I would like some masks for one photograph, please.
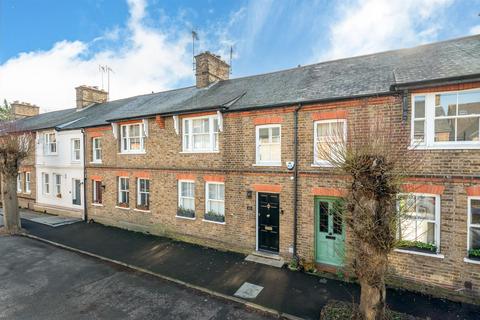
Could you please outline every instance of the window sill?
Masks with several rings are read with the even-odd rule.
[[[174,217],[181,219],[192,220],[196,220],[196,217],[190,218],[192,217],[186,217],[177,215]]]
[[[100,161],[92,161],[88,163],[92,164],[102,164],[102,162]]]
[[[30,195],[31,193],[31,191],[27,191],[29,192],[25,192],[25,194]]]
[[[330,163],[313,163],[312,162],[311,167],[316,167],[333,168],[334,166]]]
[[[123,210],[130,210],[130,207],[126,208],[126,207],[115,206],[115,208]]]
[[[207,154],[212,153],[220,153],[220,152],[218,149],[217,151],[211,150],[205,150],[203,151],[181,151],[178,153],[183,154],[199,154],[203,153]]]
[[[282,166],[281,162],[279,163],[256,163],[252,164],[252,166],[257,167],[280,167]]]
[[[221,225],[225,225],[227,223],[223,222],[219,222],[205,219],[203,219],[201,220],[205,222],[212,223]]]
[[[464,262],[474,264],[480,265],[480,260],[476,260],[468,258],[464,258]]]
[[[71,164],[79,164],[82,162],[79,160],[77,161],[71,161]]]
[[[442,254],[436,253],[429,253],[416,251],[403,249],[394,249],[394,252],[411,254],[416,255],[424,256],[441,259],[444,259],[444,255]]]
[[[146,152],[144,149],[143,151],[127,152],[122,152],[116,153],[119,155],[139,155],[146,154]]]
[[[103,207],[104,205],[100,203],[93,203],[90,205],[98,207]]]
[[[145,210],[136,208],[132,209],[137,212],[149,213],[152,211],[150,210]]]
[[[480,149],[480,144],[449,144],[427,145],[412,145],[412,144],[407,148],[410,150],[458,150],[467,149],[465,150],[472,149]]]

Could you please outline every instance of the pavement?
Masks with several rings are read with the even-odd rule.
[[[45,214],[38,213],[30,210],[24,209],[20,209],[20,214],[21,218],[43,224],[53,227],[57,227],[69,224],[80,222],[83,220],[79,218],[67,217]],[[2,208],[0,208],[0,227],[4,226],[3,225],[3,215]]]
[[[27,220],[22,220],[22,225],[30,235],[75,249],[167,278],[186,285],[199,288],[235,299],[239,296],[238,291],[245,283],[262,288],[247,286],[249,292],[258,292],[252,299],[243,297],[241,301],[272,310],[276,310],[279,314],[290,315],[306,319],[318,319],[321,309],[330,299],[350,302],[359,300],[359,285],[289,270],[285,267],[281,269],[245,261],[245,255],[217,250],[164,238],[125,230],[94,223],[89,224],[82,222],[54,228]],[[480,307],[436,298],[417,293],[389,288],[387,292],[387,304],[393,310],[424,318],[437,319],[478,319]]]
[[[272,316],[246,308],[242,305],[221,299],[139,272],[102,261],[27,238],[0,236],[0,319],[73,319],[213,319],[231,319],[264,320],[273,319]]]

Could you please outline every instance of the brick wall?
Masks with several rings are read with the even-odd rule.
[[[285,162],[294,160],[293,136],[294,107],[224,114],[224,131],[220,133],[219,153],[182,153],[181,134],[175,134],[173,117],[149,119],[149,135],[145,142],[146,153],[138,155],[119,154],[118,143],[113,136],[111,127],[91,128],[87,130],[87,162],[91,160],[91,137],[102,137],[103,155],[102,163],[87,165],[87,199],[89,218],[108,224],[156,234],[163,234],[189,241],[244,252],[256,250],[256,197],[247,198],[247,191],[255,191],[255,185],[265,185],[274,190],[280,190],[280,254],[288,259],[293,245],[293,173],[286,168]],[[480,266],[465,262],[467,229],[466,187],[480,183],[473,177],[480,161],[480,151],[419,151],[426,164],[420,170],[413,172],[409,183],[444,186],[441,197],[441,237],[440,250],[443,258],[396,252],[391,255],[390,281],[396,285],[471,301],[480,296]],[[312,166],[314,153],[313,138],[313,122],[319,119],[345,118],[350,129],[347,134],[354,139],[362,134],[377,116],[384,119],[396,136],[399,153],[407,152],[410,141],[410,118],[402,122],[401,96],[386,96],[304,106],[299,114],[299,150],[298,251],[301,258],[312,262],[315,258],[315,232],[314,195],[342,195],[346,187],[346,177],[332,169]],[[281,123],[282,163],[279,167],[255,167],[255,125]],[[216,224],[203,221],[205,209],[205,176],[222,176],[225,181],[225,202],[226,224]],[[176,217],[178,202],[177,180],[185,174],[195,181],[195,198],[196,220],[189,220]],[[136,187],[135,176],[146,172],[151,180],[151,201],[150,212],[134,211]],[[117,179],[119,173],[130,176],[130,210],[117,208]],[[90,206],[92,194],[91,176],[100,176],[105,186],[103,206]],[[352,257],[350,248],[355,245],[346,230],[346,251],[344,272],[351,274]],[[465,282],[472,283],[472,289],[465,289]]]

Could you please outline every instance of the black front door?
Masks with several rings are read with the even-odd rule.
[[[258,249],[275,252],[279,251],[279,194],[263,193],[258,193]]]

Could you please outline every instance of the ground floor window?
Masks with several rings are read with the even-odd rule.
[[[31,180],[31,173],[29,172],[25,172],[25,191],[26,193],[30,193],[31,191],[31,184],[30,186]]]
[[[43,194],[49,194],[50,192],[49,185],[50,187],[49,180],[49,174],[47,173],[42,173],[42,188]]]
[[[148,179],[141,178],[137,179],[137,208],[143,210],[149,210],[149,200],[150,180]]]
[[[94,180],[92,181],[93,199],[93,203],[96,204],[101,204],[102,202],[102,182],[100,181]]]
[[[61,175],[57,174],[53,174],[54,178],[55,188],[55,195],[59,198],[61,198]]]
[[[22,175],[19,171],[19,173],[17,173],[17,192],[22,192]]]
[[[469,198],[468,211],[468,257],[472,259],[480,260],[480,196],[475,198]]]
[[[440,245],[440,198],[438,195],[416,194],[405,194],[399,196],[397,205],[398,209],[398,222],[397,226],[398,230],[397,234],[399,247],[416,251],[424,251],[434,253],[439,253]]]
[[[118,180],[118,204],[120,207],[124,207],[128,208],[129,206],[129,178],[127,177],[119,177]]]
[[[178,181],[178,203],[177,216],[192,218],[196,217],[195,216],[195,194],[194,196],[195,183],[192,181]]]
[[[224,183],[212,182],[206,182],[206,210],[204,218],[207,220],[219,222],[225,222],[224,201]]]

